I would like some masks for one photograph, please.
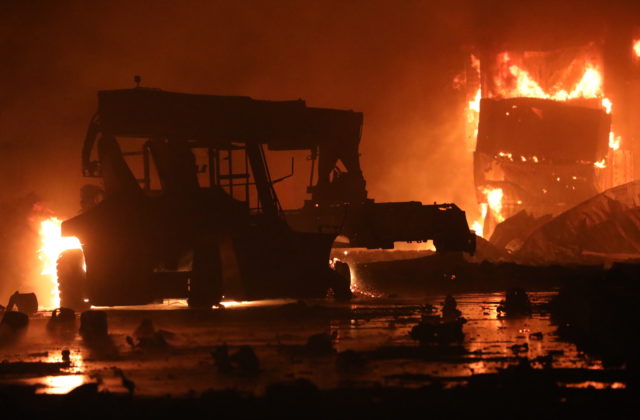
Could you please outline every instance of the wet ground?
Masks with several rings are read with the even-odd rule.
[[[139,396],[182,396],[197,395],[208,390],[232,389],[260,395],[269,384],[303,378],[323,389],[348,387],[365,388],[377,386],[415,388],[437,383],[447,388],[466,383],[471,375],[492,373],[519,363],[525,357],[534,368],[551,367],[561,371],[595,372],[603,369],[601,363],[578,351],[574,345],[558,339],[544,306],[554,293],[530,293],[534,309],[532,316],[512,319],[501,318],[496,310],[503,293],[457,294],[458,307],[467,321],[463,328],[465,338],[462,346],[420,346],[409,337],[409,330],[420,321],[427,303],[435,306],[438,315],[444,296],[418,300],[359,297],[347,304],[324,301],[266,301],[246,303],[228,302],[224,308],[208,311],[191,311],[181,300],[133,308],[98,308],[106,310],[113,349],[89,349],[78,336],[65,340],[47,334],[45,326],[50,313],[43,312],[32,317],[28,331],[18,344],[0,349],[0,385],[25,384],[37,386],[37,393],[63,394],[85,383],[96,383],[100,390],[116,393],[134,392]],[[211,353],[224,343],[233,354],[241,346],[250,345],[259,360],[259,371],[230,370],[222,372]],[[559,384],[572,387],[623,388],[625,384],[613,370],[607,375],[564,375]],[[132,334],[143,319],[151,319],[156,329],[163,331],[161,342],[141,346]],[[307,345],[310,335],[328,333],[334,350],[323,351]],[[62,351],[69,350],[69,363],[63,363]],[[341,353],[352,350],[347,359]]]

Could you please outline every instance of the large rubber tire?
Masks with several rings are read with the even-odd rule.
[[[58,286],[60,298],[60,307],[69,308],[75,311],[82,311],[87,309],[91,306],[84,301],[86,285],[85,286],[86,275],[84,268],[84,256],[82,250],[76,249],[64,251],[57,260],[57,266]]]
[[[215,245],[197,247],[194,251],[193,264],[189,285],[188,304],[190,308],[199,309],[210,309],[221,301],[222,297],[222,264],[218,247]]]
[[[334,265],[334,269],[331,270],[331,276],[330,287],[333,291],[334,297],[337,301],[348,301],[352,298],[351,283],[351,277],[348,264],[337,260]]]

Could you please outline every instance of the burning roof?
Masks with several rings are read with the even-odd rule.
[[[535,156],[539,160],[550,160],[555,162],[580,161],[592,163],[599,161],[606,156],[608,145],[608,135],[610,127],[610,117],[603,109],[592,109],[581,106],[575,106],[561,102],[536,98],[482,99],[476,151],[492,155],[509,152],[516,160],[525,162]]]
[[[619,119],[612,120],[614,103],[605,92],[605,64],[611,64],[602,43],[591,42],[578,46],[544,49],[498,50],[495,45],[482,47],[471,55],[466,77],[469,102],[467,117],[469,137],[475,138],[474,171],[477,198],[481,207],[482,219],[473,225],[489,237],[496,224],[523,210],[530,212],[537,217],[547,214],[556,215],[607,188],[632,180],[631,143],[622,141],[628,134]],[[609,91],[614,92],[612,80],[614,71],[607,73]],[[614,94],[620,114],[624,115],[624,104]]]

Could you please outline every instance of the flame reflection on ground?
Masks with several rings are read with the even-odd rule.
[[[560,385],[569,388],[584,388],[605,389],[626,389],[626,384],[619,382],[612,382],[612,383],[592,381],[583,381],[585,382],[573,383],[560,383]]]
[[[535,369],[542,369],[540,359],[549,360],[551,368],[605,370],[601,361],[580,352],[575,345],[560,340],[546,310],[537,311],[529,318],[500,318],[496,309],[504,297],[503,293],[455,294],[459,309],[467,321],[463,327],[465,338],[461,348],[428,349],[437,357],[424,357],[416,353],[418,347],[408,334],[425,313],[427,303],[435,306],[434,316],[440,313],[444,296],[404,298],[358,296],[348,304],[336,304],[323,300],[308,300],[305,305],[287,307],[292,300],[267,300],[252,302],[225,302],[230,309],[207,311],[188,311],[186,300],[172,300],[164,304],[125,308],[108,308],[109,332],[120,353],[117,360],[95,358],[79,339],[64,345],[70,352],[70,365],[52,375],[48,373],[37,378],[0,378],[0,382],[23,383],[39,387],[36,392],[56,394],[65,393],[80,385],[96,381],[107,392],[126,393],[115,367],[136,384],[136,396],[174,395],[232,388],[250,392],[262,392],[271,381],[292,376],[307,378],[321,387],[330,388],[339,385],[345,376],[335,368],[337,354],[349,350],[362,353],[371,361],[365,370],[358,373],[358,380],[367,383],[391,380],[388,385],[404,387],[422,386],[430,378],[437,378],[447,386],[456,386],[473,374],[494,373],[518,363],[525,356]],[[225,343],[232,349],[247,345],[253,348],[262,365],[269,369],[269,374],[248,381],[221,374],[212,359],[211,349]],[[34,362],[57,363],[62,361],[61,342],[45,340],[35,332],[44,330],[47,317],[35,316],[30,324],[32,335],[25,337],[19,354],[14,348],[0,351],[0,360],[11,362]],[[168,346],[148,349],[132,345],[124,339],[136,330],[144,317],[152,320],[156,328],[168,331]],[[323,332],[335,334],[334,353],[323,358],[302,357],[292,365],[291,355],[304,347],[310,336]],[[573,382],[567,386],[617,388],[625,384],[612,369],[610,382]],[[536,308],[542,308],[555,292],[533,292],[528,295]]]
[[[44,385],[42,388],[38,389],[37,393],[56,394],[66,394],[75,388],[85,383],[86,375],[61,375],[59,376],[51,376],[43,378],[40,382]]]
[[[161,310],[165,310],[188,309],[188,303],[187,299],[164,299],[161,303],[157,303],[144,305],[124,306],[115,306],[111,307],[101,306],[92,306],[91,309],[108,310],[129,310],[138,311]],[[263,299],[265,300],[246,301],[224,300],[218,305],[213,306],[214,310],[216,308],[223,307],[226,309],[250,307],[258,307],[282,305],[296,302],[296,299]]]

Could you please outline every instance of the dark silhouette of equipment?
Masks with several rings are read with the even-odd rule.
[[[307,107],[304,101],[262,101],[247,97],[183,94],[140,88],[104,91],[98,93],[98,110],[89,127],[82,151],[83,175],[103,178],[104,188],[101,201],[62,224],[63,235],[80,237],[86,262],[86,277],[72,276],[74,284],[81,283],[82,292],[60,297],[70,306],[73,298],[79,307],[88,299],[92,305],[144,304],[161,298],[188,298],[190,306],[209,307],[224,297],[247,299],[282,297],[324,297],[330,288],[337,299],[350,298],[349,280],[329,268],[329,252],[338,233],[349,237],[352,246],[392,247],[394,241],[433,239],[439,249],[473,252],[475,245],[463,212],[453,204],[424,206],[419,203],[376,203],[367,197],[358,154],[363,115],[358,112]],[[283,212],[274,189],[265,156],[264,145],[270,150],[310,150],[313,159],[311,197],[300,210]],[[335,169],[339,159],[347,170],[338,174]],[[74,267],[78,263],[61,261],[59,267]],[[135,151],[122,150],[136,143],[142,146]],[[78,259],[77,254],[69,253],[62,257]],[[317,160],[317,183],[312,184]],[[137,167],[131,160],[137,157],[142,161]]]

